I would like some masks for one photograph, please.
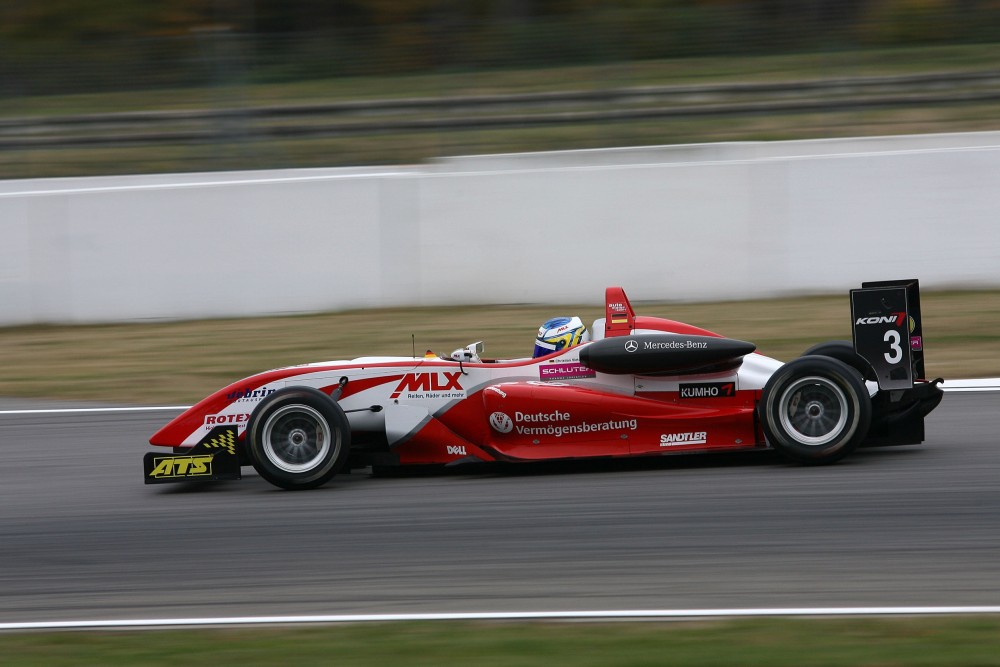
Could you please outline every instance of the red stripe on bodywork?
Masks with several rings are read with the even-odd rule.
[[[346,398],[365,391],[383,384],[387,384],[393,382],[397,382],[405,376],[405,373],[362,379],[350,380],[345,387],[340,398]],[[325,393],[330,394],[340,385],[338,383],[320,388]]]
[[[268,371],[239,380],[217,391],[200,401],[157,431],[150,439],[150,444],[157,446],[180,446],[189,435],[202,426],[206,415],[217,414],[234,401],[227,397],[232,393],[251,388],[259,388],[271,383],[302,375],[308,375],[332,371],[343,373],[351,368],[339,365],[329,366],[302,366]],[[403,373],[387,376],[382,376],[368,380],[349,382],[344,395],[356,393],[370,387],[400,379]],[[334,384],[321,389],[329,394],[338,385]],[[365,364],[364,367],[380,366],[382,364]],[[385,366],[400,366],[397,362]]]

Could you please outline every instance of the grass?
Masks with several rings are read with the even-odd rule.
[[[563,67],[437,72],[396,76],[350,77],[274,83],[236,83],[222,86],[124,92],[8,97],[0,108],[0,118],[112,112],[297,104],[351,100],[560,91],[633,86],[839,78],[858,76],[897,75],[964,70],[992,70],[996,69],[996,44],[974,44],[885,49],[860,49],[783,55],[730,57],[723,56],[625,62]]]
[[[288,365],[368,355],[421,355],[427,348],[446,354],[475,340],[485,340],[487,357],[510,358],[530,355],[535,329],[547,318],[564,313],[579,314],[587,323],[603,315],[601,304],[552,306],[521,305],[369,310],[249,319],[73,326],[35,326],[0,328],[0,396],[73,399],[135,404],[192,403],[216,389],[255,372]],[[689,322],[734,338],[753,341],[761,353],[787,361],[817,342],[851,338],[848,298],[844,295],[725,303],[636,303],[637,312]],[[924,292],[922,296],[927,373],[929,377],[1000,377],[1000,291]]]
[[[9,667],[117,665],[158,665],[213,666],[221,664],[377,666],[381,665],[512,667],[533,665],[586,667],[592,665],[699,667],[713,665],[845,667],[976,666],[1000,665],[1000,617],[951,618],[849,619],[766,619],[673,623],[529,623],[409,623],[301,628],[95,633],[33,633],[0,635],[0,653]]]

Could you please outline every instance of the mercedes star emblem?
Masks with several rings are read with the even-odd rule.
[[[625,344],[625,350],[629,352],[635,352],[638,348],[638,344],[635,340],[629,339]]]

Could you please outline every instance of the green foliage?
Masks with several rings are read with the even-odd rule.
[[[394,665],[422,666],[475,665],[482,667],[514,667],[534,665],[583,667],[609,665],[690,667],[716,665],[851,667],[862,665],[903,667],[945,665],[952,667],[1000,665],[1000,620],[989,618],[843,619],[824,620],[770,619],[666,623],[473,623],[449,622],[382,624],[283,629],[277,628],[105,633],[6,634],[0,637],[0,651],[9,667],[117,665],[183,665],[187,667],[231,665],[335,665],[347,667]]]
[[[0,87],[23,94],[209,84],[237,70],[250,79],[267,81],[395,73],[627,61],[696,56],[782,53],[888,44],[966,43],[1000,38],[1000,4],[984,0],[577,0],[308,0],[290,3],[279,0],[165,0],[157,3],[146,0],[15,0],[0,7],[0,45],[8,58],[0,61]]]

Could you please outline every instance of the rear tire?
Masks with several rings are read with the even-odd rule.
[[[857,370],[867,381],[877,381],[877,375],[869,362],[856,352],[853,343],[847,340],[834,340],[817,344],[804,351],[802,356],[814,356],[818,355],[827,356],[838,360]]]
[[[841,361],[827,356],[804,356],[784,365],[773,374],[764,387],[759,410],[763,430],[768,443],[777,451],[788,458],[805,464],[829,464],[841,459],[859,446],[866,436],[871,422],[872,407],[868,392],[860,373]]]
[[[345,414],[338,404],[318,390],[307,387],[293,387],[277,391],[261,401],[250,416],[246,436],[246,445],[251,463],[261,477],[278,487],[290,490],[301,490],[319,487],[336,475],[347,461],[350,448],[350,426]]]

